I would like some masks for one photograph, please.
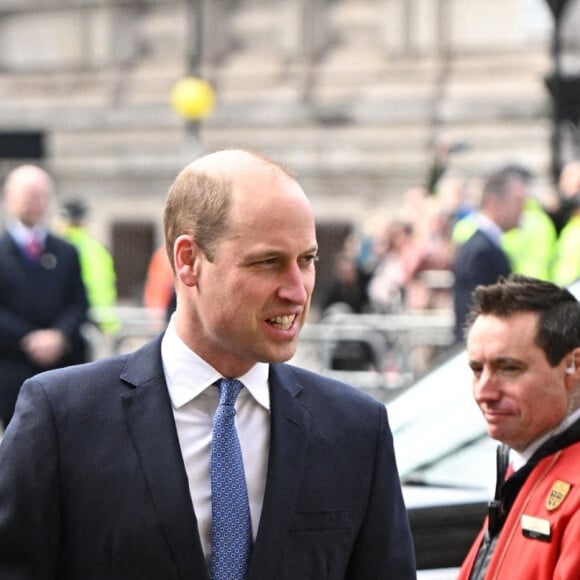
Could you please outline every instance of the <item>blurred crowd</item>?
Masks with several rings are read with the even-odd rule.
[[[457,171],[448,169],[438,155],[425,183],[404,191],[398,211],[387,215],[376,215],[361,227],[353,230],[335,256],[333,279],[322,301],[322,312],[339,302],[355,313],[396,313],[428,309],[455,309],[456,317],[461,318],[455,295],[464,292],[469,295],[477,283],[492,283],[501,275],[516,272],[567,286],[580,277],[580,161],[572,161],[563,166],[558,184],[540,193],[535,175],[529,168],[511,162],[496,168],[488,174],[469,179]],[[485,242],[476,243],[478,230],[485,234]],[[461,341],[460,330],[456,339]]]

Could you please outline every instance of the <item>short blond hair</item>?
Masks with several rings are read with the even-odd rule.
[[[228,232],[228,220],[232,194],[237,179],[251,178],[251,173],[261,166],[276,170],[295,182],[295,177],[284,167],[260,153],[242,149],[228,149],[208,154],[198,159],[184,168],[171,185],[167,195],[164,216],[164,227],[166,248],[172,267],[174,267],[173,250],[177,237],[183,234],[192,235],[196,243],[204,252],[209,261],[214,260],[217,242],[224,238]]]

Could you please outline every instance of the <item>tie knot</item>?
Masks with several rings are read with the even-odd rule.
[[[236,400],[239,393],[243,387],[243,385],[239,380],[235,379],[226,379],[224,378],[219,380],[217,384],[220,390],[220,399],[219,404],[224,405],[233,406]]]

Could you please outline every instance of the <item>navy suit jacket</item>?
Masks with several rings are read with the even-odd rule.
[[[473,290],[479,285],[489,285],[495,283],[500,276],[508,276],[511,272],[511,265],[505,252],[481,230],[477,230],[469,239],[458,248],[454,263],[454,273],[455,277],[454,292],[455,336],[456,342],[461,342],[463,338],[463,329],[471,303]]]
[[[12,412],[18,391],[24,380],[43,370],[32,362],[20,347],[20,340],[31,331],[50,328],[59,329],[68,340],[68,348],[65,355],[53,366],[57,367],[84,362],[86,346],[81,333],[82,324],[87,320],[88,303],[82,279],[77,251],[72,245],[57,237],[49,234],[46,238],[42,255],[38,263],[32,263],[9,234],[5,232],[0,238],[0,418],[8,419]]]
[[[0,579],[5,580],[37,579],[50,580],[208,580],[208,576],[161,362],[159,337],[133,353],[39,375],[24,384],[14,417],[0,446]],[[346,385],[285,364],[270,365],[271,415],[271,446],[263,509],[250,569],[250,580],[394,579],[403,580],[415,578],[413,547],[396,469],[391,436],[384,405]]]

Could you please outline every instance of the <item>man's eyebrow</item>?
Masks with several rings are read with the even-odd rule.
[[[499,356],[487,360],[487,362],[494,365],[513,364],[522,364],[522,361],[518,358],[506,356]],[[477,359],[469,359],[468,362],[469,365],[479,365],[483,364],[481,360]]]
[[[263,248],[249,251],[246,257],[249,258],[261,257],[272,256],[281,256],[288,255],[292,254],[285,249],[281,248],[276,248],[272,247],[270,248]],[[315,245],[301,252],[299,255],[303,255],[313,253],[318,253],[319,249],[318,246]]]
[[[498,356],[491,360],[494,362],[496,362],[500,364],[509,363],[517,363],[521,362],[520,359],[514,357],[508,356]]]

